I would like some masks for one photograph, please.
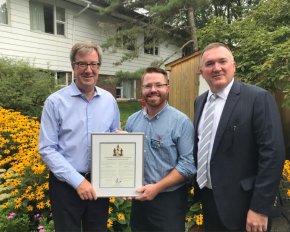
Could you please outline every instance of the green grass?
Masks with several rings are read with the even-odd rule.
[[[135,112],[140,110],[141,108],[141,103],[138,101],[130,101],[126,102],[118,102],[119,109],[120,111],[121,123],[121,127],[124,129],[125,124],[129,116]]]

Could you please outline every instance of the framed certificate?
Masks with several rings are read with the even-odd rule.
[[[92,165],[91,182],[96,191],[98,197],[124,197],[137,196],[140,194],[136,192],[136,188],[143,186],[143,159],[144,133],[127,133],[123,134],[111,133],[94,133],[91,135],[92,147]]]

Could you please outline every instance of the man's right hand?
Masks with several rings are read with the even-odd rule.
[[[88,180],[84,179],[77,188],[76,190],[78,194],[82,200],[96,200],[97,198],[96,192],[91,184]]]

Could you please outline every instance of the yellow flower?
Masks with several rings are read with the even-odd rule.
[[[19,190],[17,189],[15,189],[11,191],[11,195],[17,195],[19,192]]]
[[[41,209],[45,208],[45,203],[43,202],[39,202],[36,206],[37,209]]]
[[[108,213],[111,214],[113,210],[114,209],[110,206],[108,210]]]
[[[190,216],[187,216],[186,218],[186,222],[190,222],[194,219]]]
[[[2,204],[1,207],[2,209],[6,209],[8,206],[8,202],[6,202]]]
[[[47,200],[45,203],[45,205],[49,208],[51,206],[50,201],[51,200]]]
[[[117,215],[118,221],[122,221],[125,220],[125,217],[123,213],[118,213]]]
[[[115,202],[115,198],[114,197],[110,197],[109,200],[110,203],[114,203]]]
[[[195,216],[196,225],[201,226],[199,225],[203,225],[203,215],[201,214]]]
[[[287,194],[288,197],[290,197],[290,189],[288,189]]]
[[[107,228],[111,228],[113,225],[113,221],[110,219],[108,219],[107,224]]]
[[[31,192],[31,193],[28,194],[26,198],[30,201],[34,200],[35,198],[35,194]]]
[[[18,197],[14,199],[14,202],[17,206],[17,204],[21,204],[22,200],[22,199]]]
[[[194,187],[192,187],[190,191],[191,195],[194,195]]]
[[[26,207],[28,212],[34,211],[33,210],[33,206],[29,205]]]

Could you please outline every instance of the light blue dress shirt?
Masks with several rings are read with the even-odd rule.
[[[120,128],[120,115],[117,103],[114,98],[109,92],[97,87],[92,100],[88,101],[78,88],[74,82],[72,84],[54,93],[48,97],[45,103],[41,119],[39,143],[39,151],[43,160],[58,179],[66,182],[75,188],[85,179],[80,173],[84,173],[91,170],[91,132],[112,132]]]
[[[193,125],[190,119],[186,115],[167,104],[160,112],[150,119],[145,110],[141,110],[135,113],[128,118],[125,128],[127,132],[144,132],[144,185],[150,184],[158,182],[166,176],[175,168],[181,175],[188,179],[193,177],[196,172],[193,159],[194,131]],[[175,190],[186,183],[181,183],[166,189],[163,192],[167,192]]]

